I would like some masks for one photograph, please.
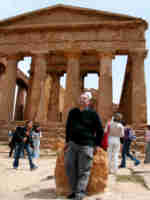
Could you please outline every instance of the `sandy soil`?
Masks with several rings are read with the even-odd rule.
[[[8,153],[0,148],[0,200],[35,200],[60,199],[64,199],[64,197],[57,197],[55,192],[55,188],[54,171],[55,167],[56,157],[52,156],[42,157],[36,162],[39,167],[36,171],[30,171],[29,164],[27,159],[20,159],[20,165],[18,170],[14,170],[12,167],[13,158],[8,158]],[[95,199],[99,197],[103,200],[150,200],[150,192],[145,187],[138,183],[126,182],[116,182],[116,178],[113,174],[109,176],[108,187],[105,193],[103,194],[87,198],[85,199]],[[119,172],[121,174],[128,174],[130,170],[126,169]]]

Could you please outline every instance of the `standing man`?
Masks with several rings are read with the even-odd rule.
[[[99,149],[103,135],[104,134],[102,124],[98,115],[95,111],[91,109],[89,105],[90,99],[88,93],[84,93],[80,95],[79,104],[79,108],[73,108],[69,113],[66,125],[66,134],[65,157],[65,164],[66,172],[72,193],[67,198],[78,200],[82,200],[84,198],[86,191],[90,174],[90,171],[92,166],[93,156],[95,152]]]
[[[18,132],[16,137],[17,146],[15,158],[13,164],[13,168],[16,169],[17,169],[19,165],[19,161],[21,153],[22,151],[23,153],[24,149],[26,150],[28,157],[30,168],[30,170],[34,170],[37,169],[37,166],[33,163],[32,158],[30,147],[30,144],[32,148],[33,147],[32,134],[31,136],[33,123],[32,121],[27,121],[25,125],[25,127],[18,127]],[[16,131],[17,133],[17,128]]]

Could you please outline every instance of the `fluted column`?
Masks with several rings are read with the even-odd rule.
[[[51,72],[50,74],[52,79],[50,91],[50,94],[48,108],[48,121],[58,121],[59,119],[59,99],[60,93],[59,95],[60,91],[60,74],[56,72]]]
[[[68,113],[68,111],[72,108],[77,106],[78,104],[79,96],[81,92],[80,87],[80,64],[79,60],[80,58],[80,54],[75,52],[71,52],[64,55],[67,57],[67,74],[66,87],[65,94],[64,111],[64,117],[63,115],[64,120],[66,120]]]
[[[106,122],[106,121],[112,117],[112,58],[113,58],[111,53],[98,53],[99,63],[100,63],[99,68],[99,86],[98,103],[98,113],[99,113],[103,123],[104,126]]]
[[[13,116],[14,101],[16,85],[17,70],[17,66],[18,58],[17,56],[9,56],[7,59],[7,66],[5,66],[5,70],[4,71],[1,75],[0,80],[0,120],[12,120]]]
[[[129,54],[127,61],[127,63],[125,73],[123,84],[122,91],[121,95],[120,102],[119,106],[118,111],[123,114],[123,119],[127,122],[125,123],[131,124],[132,122],[132,114],[131,116],[132,110],[131,108],[132,104],[131,106],[132,90],[132,60]]]
[[[87,75],[87,72],[81,72],[80,75],[80,89],[82,93],[84,90],[84,80]]]
[[[147,116],[146,109],[147,111],[146,102],[146,90],[145,85],[144,66],[144,60],[147,54],[147,51],[136,51],[134,52],[130,52],[131,63],[131,85],[132,89],[131,98],[130,97],[131,102],[127,102],[128,104],[131,103],[131,123],[134,124],[138,125],[142,123],[146,123],[147,121]]]
[[[28,91],[26,108],[25,113],[25,119],[32,120],[41,121],[46,120],[47,116],[46,109],[45,101],[44,100],[45,90],[44,86],[45,86],[46,73],[47,69],[47,55],[45,54],[37,54],[32,57],[31,73],[30,78],[30,82],[29,86],[30,86]]]
[[[15,120],[20,120],[18,121],[23,120],[24,116],[23,118],[24,114],[25,102],[26,93],[26,89],[22,87],[19,85],[18,86],[18,91],[16,100],[15,115]]]

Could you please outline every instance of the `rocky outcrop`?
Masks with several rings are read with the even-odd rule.
[[[93,167],[92,165],[91,173],[87,190],[89,196],[97,193],[104,192],[105,189],[107,185],[108,175],[108,167],[107,158],[107,154],[103,149],[99,149],[101,150],[94,156]],[[56,193],[59,195],[65,195],[69,194],[70,191],[67,179],[65,172],[64,163],[64,152],[62,149],[61,151],[58,155],[56,163],[55,173],[56,189]]]

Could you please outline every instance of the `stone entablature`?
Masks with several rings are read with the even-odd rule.
[[[5,33],[6,30],[1,30],[0,37],[0,54],[4,56],[6,51],[6,55],[16,53],[16,54],[23,53],[21,54],[31,55],[35,52],[39,51],[44,53],[45,52],[49,53],[50,52],[64,51],[72,49],[76,49],[82,51],[88,52],[95,51],[99,49],[103,50],[112,49],[118,54],[127,54],[129,50],[140,49],[145,49],[145,40],[143,36],[144,34],[144,29],[142,33],[140,29],[139,34],[137,28],[133,29],[132,31],[127,29],[122,28],[122,30],[114,30],[107,28],[102,29],[98,30],[93,30],[93,28],[87,28],[88,30],[84,29],[81,33],[81,29],[77,30],[71,32],[70,30],[61,31],[57,30],[53,31],[46,30],[36,30],[32,31],[31,29],[27,29],[22,27],[20,32],[15,29],[11,32],[8,31]]]

